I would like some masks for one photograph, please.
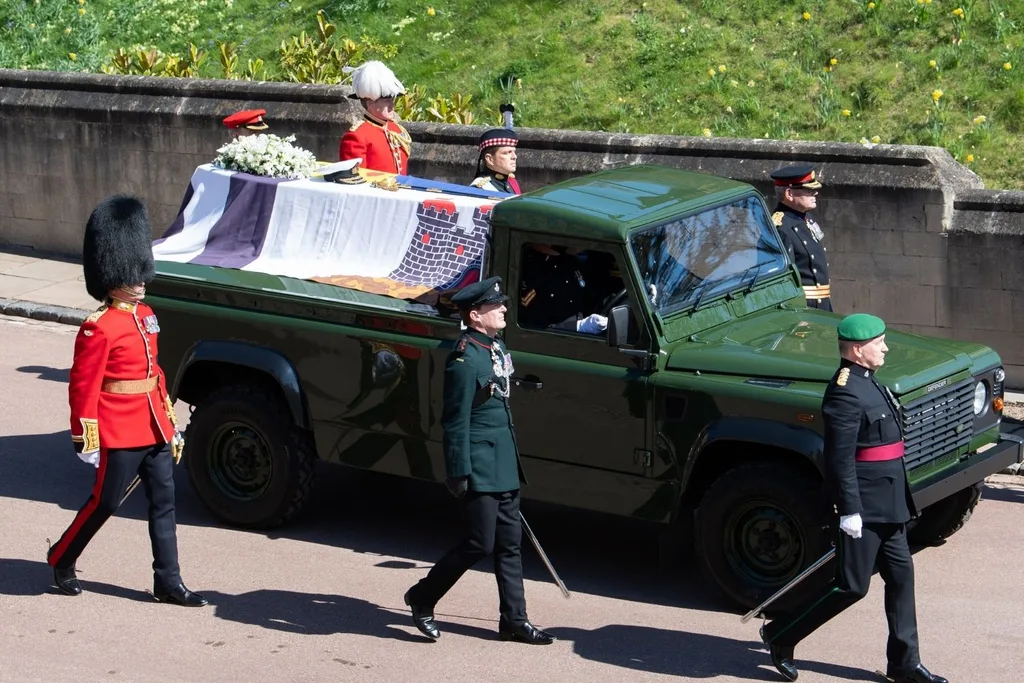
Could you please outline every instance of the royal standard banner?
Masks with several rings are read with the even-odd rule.
[[[286,180],[230,171],[205,164],[195,169],[176,219],[161,238],[154,242],[154,256],[158,260],[240,269],[315,281],[432,304],[442,292],[454,290],[478,280],[490,228],[490,212],[500,197],[479,196],[480,192],[460,194],[445,186],[432,187],[430,181],[397,176],[398,181],[413,180],[417,183],[329,183],[320,178]]]

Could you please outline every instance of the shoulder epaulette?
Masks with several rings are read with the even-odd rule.
[[[106,305],[103,305],[87,317],[85,318],[84,322],[94,323],[98,321],[109,309]]]
[[[781,210],[772,214],[772,219],[773,223],[777,226],[781,226],[783,221],[784,214]]]
[[[473,180],[470,184],[470,186],[475,187],[482,188],[489,178],[484,177],[480,177]]]
[[[850,375],[850,367],[843,367],[840,371],[836,379],[836,385],[841,387],[846,385]]]
[[[349,128],[350,132],[354,131],[360,127],[361,126],[362,126],[365,121],[366,120],[360,120],[354,124]]]
[[[462,335],[459,339],[456,345],[455,350],[459,352],[464,352],[466,349],[470,338],[466,335]]]

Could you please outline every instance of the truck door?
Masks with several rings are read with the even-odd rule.
[[[508,280],[505,286],[509,299],[504,336],[513,359],[513,383],[510,401],[518,445],[528,481],[523,495],[618,514],[632,514],[653,496],[657,482],[650,478],[648,423],[648,373],[641,369],[638,359],[608,346],[605,331],[576,330],[576,318],[594,313],[606,313],[609,303],[626,288],[626,303],[633,299],[632,284],[622,276],[622,251],[614,245],[587,245],[563,239],[511,234]]]

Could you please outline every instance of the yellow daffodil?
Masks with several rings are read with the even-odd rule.
[[[935,69],[937,69],[937,64],[936,60],[933,59],[929,61],[929,67]]]
[[[84,5],[86,4],[86,0],[78,0],[78,4],[80,5]]]
[[[978,125],[982,124],[986,121],[986,117],[984,115],[980,115],[978,116],[977,116],[972,120],[973,124]]]
[[[812,17],[811,13],[807,11],[804,11],[802,15],[802,19],[805,21],[810,21]]]
[[[712,137],[712,132],[710,128],[704,128],[703,131],[703,136],[708,138]]]
[[[873,10],[875,7],[875,3],[873,2],[869,2],[867,5],[867,9],[869,10]]]
[[[723,73],[726,72],[727,69],[725,65],[719,65],[718,68],[719,72]]]
[[[958,7],[958,8],[953,9],[951,13],[961,19],[965,17],[965,13],[963,9]]]
[[[85,15],[86,11],[85,8],[80,8],[79,7],[78,12],[80,15]]]
[[[842,113],[842,116],[847,117],[851,116],[851,111],[848,109],[843,109],[841,113]]]
[[[522,89],[522,80],[521,78],[517,78],[515,82],[516,82],[516,86],[520,89]]]
[[[76,53],[71,52],[73,53],[68,53],[68,58],[73,61],[74,61],[78,58],[77,57]]]
[[[714,78],[716,74],[715,70],[713,68],[709,68],[708,71],[708,73],[709,77]]]
[[[1003,68],[1008,71],[1012,69],[1012,64],[1009,62],[1007,62],[1003,64]]]
[[[428,16],[435,16],[436,13],[434,8],[432,7],[428,7],[426,11]]]
[[[871,141],[877,144],[880,143],[880,137],[876,135],[871,138]]]
[[[36,25],[35,23],[30,23],[29,26],[30,29],[35,29]]]
[[[937,89],[932,92],[931,98],[932,96],[933,101],[937,103],[942,97],[944,93],[941,89]]]
[[[64,32],[66,33],[64,34],[69,34],[73,31],[72,30],[70,27],[66,27]]]
[[[833,57],[830,60],[830,65],[836,65],[838,62],[837,58]]]
[[[972,154],[968,154],[965,159],[967,163],[973,163],[974,161],[974,155]]]
[[[756,84],[754,80],[750,80],[747,82],[747,86],[752,88],[756,86]]]

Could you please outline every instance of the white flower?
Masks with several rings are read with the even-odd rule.
[[[260,134],[236,138],[218,149],[218,155],[213,163],[216,167],[268,177],[293,178],[306,178],[317,169],[315,154],[309,151],[291,144],[296,138],[293,134],[283,139],[273,134]]]

